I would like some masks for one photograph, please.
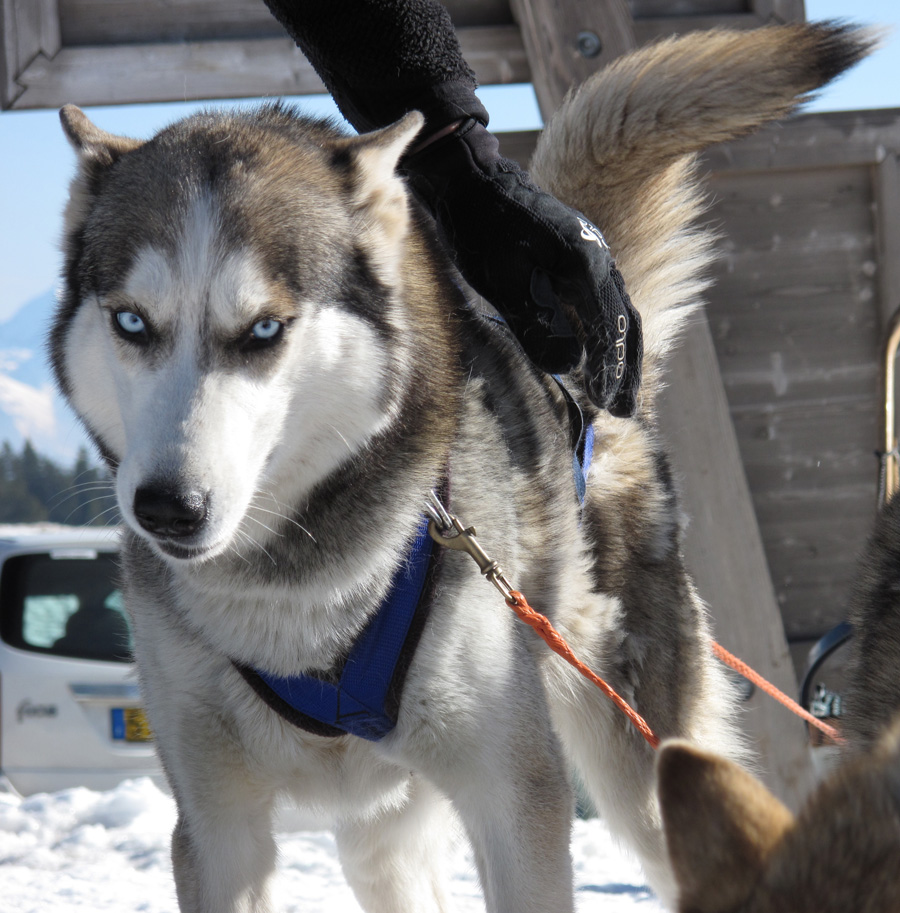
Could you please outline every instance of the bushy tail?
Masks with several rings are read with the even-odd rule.
[[[833,23],[774,26],[745,31],[705,31],[664,40],[623,56],[570,93],[543,132],[530,168],[539,184],[592,219],[607,237],[634,303],[642,315],[645,344],[643,404],[650,409],[660,382],[664,359],[687,316],[699,305],[708,265],[713,258],[714,233],[694,224],[706,205],[706,196],[696,177],[696,154],[707,146],[749,133],[764,123],[787,116],[812,93],[865,56],[877,39],[871,32]]]

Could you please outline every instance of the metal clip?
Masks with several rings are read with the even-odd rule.
[[[475,560],[481,572],[501,593],[508,601],[512,593],[512,587],[498,563],[487,554],[476,540],[476,531],[474,527],[465,528],[457,517],[446,510],[433,491],[426,508],[431,518],[428,527],[429,536],[439,545],[452,549],[466,552]]]

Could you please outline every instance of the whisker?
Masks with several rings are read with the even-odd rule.
[[[112,507],[108,508],[96,515],[93,519],[97,520],[103,517],[108,514],[114,514],[118,512],[118,503],[115,503]],[[117,522],[120,523],[123,521],[120,513]]]
[[[313,542],[317,544],[316,538],[307,528],[291,517],[287,515],[284,511],[289,510],[293,511],[293,508],[289,508],[281,503],[271,492],[260,492],[261,495],[273,501],[276,506],[283,509],[280,511],[271,511],[261,507],[257,504],[253,506],[261,512],[267,513],[292,524],[309,537]]]
[[[273,535],[283,539],[282,534],[276,532],[257,518],[252,516],[249,511],[246,516],[248,520],[256,523],[268,531]],[[251,510],[262,510],[264,509],[253,506]],[[273,511],[262,511],[268,513],[275,515]]]
[[[267,556],[274,566],[277,566],[277,563],[272,555],[256,540],[244,530],[238,529],[235,534],[248,543],[251,547],[255,547],[261,551]]]
[[[213,558],[212,559],[212,563],[217,567],[219,567],[220,559],[221,558],[227,555],[234,555],[250,567],[253,563],[246,557],[234,543],[230,543],[226,550]]]
[[[227,551],[232,553],[249,565],[253,564],[239,549],[234,541],[229,543]],[[218,556],[213,559],[214,563],[218,563]]]
[[[57,493],[48,501],[48,506],[52,509],[60,506],[68,500],[81,494],[92,491],[109,491],[114,493],[113,483],[91,482],[76,486],[72,486]]]
[[[67,522],[75,513],[88,506],[108,499],[115,496],[108,495],[90,499],[75,506],[66,516],[63,522]],[[118,505],[114,504],[113,508],[109,508],[102,513],[117,509]]]
[[[344,436],[336,426],[332,424],[329,424],[328,427],[335,432],[336,435],[340,438],[347,448],[350,453],[354,455],[355,451]]]

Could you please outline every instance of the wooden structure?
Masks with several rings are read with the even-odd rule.
[[[725,250],[709,300],[708,316],[697,321],[674,362],[664,421],[691,520],[687,543],[688,563],[715,615],[719,640],[789,692],[797,692],[788,641],[799,669],[811,642],[842,618],[849,585],[876,503],[876,463],[871,453],[879,443],[878,364],[882,329],[900,300],[900,111],[805,116],[708,154],[715,200],[712,217],[722,230]],[[257,0],[0,0],[0,102],[5,109],[56,106],[72,100],[81,105],[311,93],[324,91],[310,66]],[[567,88],[621,52],[658,36],[716,26],[743,28],[804,17],[803,0],[443,0],[453,16],[464,52],[483,84],[533,81],[543,113],[550,114]],[[747,717],[771,785],[793,805],[809,785],[803,727],[767,698],[752,697]],[[506,153],[527,163],[535,135],[507,133],[502,140]]]
[[[58,107],[69,101],[82,105],[245,97],[322,92],[323,87],[310,66],[259,0],[0,0],[0,109]],[[533,5],[544,22],[546,13],[560,11],[558,38],[567,45],[566,27],[574,28],[573,42],[584,29],[575,13],[592,12],[607,50],[598,57],[585,57],[581,76],[625,45],[608,31],[611,15],[621,39],[623,23],[629,27],[629,45],[681,30],[715,26],[746,27],[774,19],[794,19],[803,17],[803,0],[633,0],[615,4],[605,0],[561,0]],[[467,58],[483,84],[529,82],[533,78],[528,54],[508,0],[446,0]]]

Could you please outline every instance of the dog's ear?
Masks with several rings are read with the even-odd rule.
[[[69,104],[60,109],[59,115],[63,129],[69,141],[83,162],[101,166],[111,165],[123,154],[143,145],[141,141],[109,133],[95,126],[83,111],[75,105]]]
[[[768,858],[795,822],[792,813],[757,780],[735,764],[720,757],[702,752],[686,743],[674,741],[662,745],[657,764],[660,799],[668,850],[678,883],[681,909],[707,913],[736,909],[748,897],[764,871]]]
[[[352,204],[359,218],[360,236],[367,238],[369,251],[383,267],[382,278],[392,282],[396,277],[394,265],[397,261],[397,247],[407,233],[409,225],[409,213],[406,188],[397,171],[401,157],[422,127],[425,118],[414,110],[389,127],[355,137],[348,137],[339,142],[337,152],[339,156],[349,158],[352,181]]]
[[[90,201],[94,193],[98,174],[110,166],[124,154],[141,146],[142,141],[115,135],[102,130],[92,123],[82,110],[70,104],[63,107],[59,113],[61,124],[70,143],[78,154],[79,162],[78,170],[70,185],[70,193],[64,219],[65,235],[70,235],[83,222],[90,207]]]
[[[352,141],[353,152],[357,165],[363,176],[376,180],[395,173],[401,157],[420,131],[424,123],[424,116],[419,111],[411,111],[393,124],[381,129],[355,137]]]

